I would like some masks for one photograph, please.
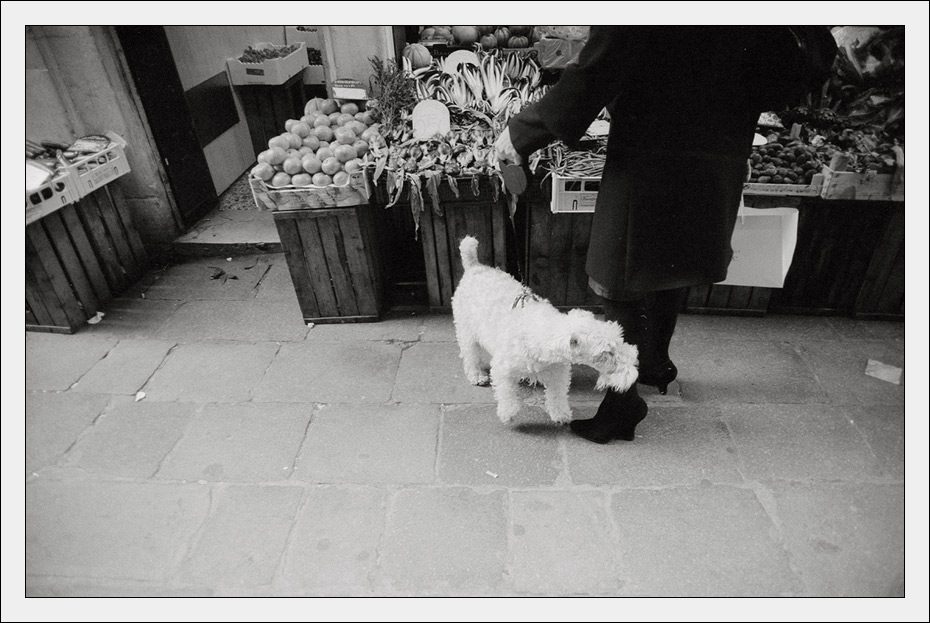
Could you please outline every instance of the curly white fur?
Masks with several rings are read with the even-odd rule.
[[[572,364],[584,364],[599,370],[598,387],[626,391],[637,379],[637,348],[623,341],[622,329],[618,323],[598,320],[591,312],[577,309],[562,314],[546,300],[535,295],[505,272],[480,263],[477,254],[478,240],[468,235],[459,245],[464,273],[452,299],[453,319],[466,377],[474,385],[493,385],[499,419],[509,422],[521,406],[518,387],[521,378],[544,384],[547,410],[553,422],[566,423],[572,419],[568,398]]]

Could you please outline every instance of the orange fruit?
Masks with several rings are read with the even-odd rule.
[[[349,122],[355,120],[353,116],[343,113],[342,113],[337,117],[336,122],[338,126],[345,126]]]
[[[291,157],[284,161],[282,165],[284,172],[290,175],[294,175],[303,171],[303,167],[299,158]]]
[[[291,181],[291,175],[284,172],[280,172],[275,174],[271,181],[269,185],[277,187],[285,186],[290,185]]]
[[[342,163],[335,157],[329,157],[323,161],[322,166],[322,170],[324,174],[332,175],[342,170]]]
[[[293,133],[303,138],[307,137],[311,131],[311,126],[303,122],[298,122],[293,124],[290,130]]]
[[[313,184],[317,186],[329,186],[332,182],[332,178],[328,175],[324,173],[318,173],[312,176],[312,180]]]
[[[322,147],[316,151],[316,157],[323,161],[328,158],[335,156],[334,149],[330,147]]]
[[[345,163],[344,170],[349,173],[355,172],[361,170],[362,161],[360,159],[356,158]]]
[[[266,181],[273,179],[274,171],[271,165],[266,162],[260,162],[252,169],[250,173],[253,177]]]
[[[275,165],[279,165],[283,163],[287,158],[287,153],[284,148],[278,147],[277,146],[269,149],[268,152],[270,152],[269,159],[266,161],[270,164]]]
[[[349,102],[342,105],[340,109],[342,113],[353,115],[357,114],[359,111],[358,105],[352,102]]]
[[[331,142],[333,139],[333,131],[330,127],[326,126],[320,126],[315,128],[314,133],[320,141],[324,141]]]
[[[293,125],[294,125],[299,122],[298,120],[294,119],[288,119],[285,123],[285,128],[286,132],[291,132]]]
[[[341,163],[345,163],[358,157],[356,150],[352,145],[344,144],[340,144],[335,148],[334,153],[335,158]]]
[[[301,163],[304,171],[310,174],[319,173],[322,168],[322,164],[319,158],[313,154],[308,154],[302,158]]]
[[[337,186],[344,186],[349,184],[350,178],[349,174],[344,171],[339,171],[333,175],[333,184]]]
[[[304,146],[308,147],[315,152],[320,146],[320,140],[315,134],[311,133],[311,134],[304,138],[303,141]]]
[[[323,114],[319,114],[314,118],[313,125],[315,127],[320,127],[324,126],[329,127],[330,123],[328,116]]]
[[[293,176],[291,182],[295,186],[309,186],[312,182],[312,176],[307,173],[300,173]]]
[[[280,135],[271,138],[268,142],[269,148],[279,147],[283,149],[289,149],[290,145],[287,139],[284,135]]]
[[[334,132],[334,135],[337,141],[342,144],[349,145],[355,142],[356,136],[354,132],[350,129],[346,127],[337,128]]]
[[[288,147],[294,149],[299,148],[302,144],[302,137],[296,134],[288,132],[282,135],[288,142]]]
[[[357,139],[352,145],[356,152],[358,157],[361,157],[368,153],[369,149],[369,144],[365,141],[361,139]]]
[[[331,126],[333,126],[338,125],[337,121],[341,113],[337,112],[335,112],[330,114],[329,113],[328,118]]]
[[[333,99],[326,99],[321,102],[319,106],[319,110],[323,113],[328,115],[333,113],[337,111],[338,107],[336,103]]]

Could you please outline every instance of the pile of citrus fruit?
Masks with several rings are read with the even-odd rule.
[[[360,110],[357,104],[352,102],[339,103],[332,99],[314,98],[307,103],[302,118],[288,120],[285,124],[285,132],[268,140],[268,149],[257,155],[258,162],[251,171],[251,176],[262,180],[270,187],[344,186],[349,184],[350,173],[361,170],[371,146],[384,146],[384,141],[370,113]]]

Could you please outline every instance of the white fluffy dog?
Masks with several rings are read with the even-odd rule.
[[[568,398],[572,364],[585,364],[599,371],[597,389],[611,388],[623,392],[637,379],[637,348],[623,341],[622,329],[618,323],[598,320],[590,311],[575,309],[563,314],[503,271],[480,263],[477,254],[478,240],[468,235],[461,241],[459,249],[464,269],[464,274],[452,298],[453,317],[466,377],[474,385],[493,385],[499,419],[503,422],[509,422],[520,409],[519,382],[524,379],[545,385],[546,409],[554,422],[565,423],[572,419]]]

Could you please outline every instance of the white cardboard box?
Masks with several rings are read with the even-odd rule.
[[[721,285],[781,288],[791,264],[797,242],[798,210],[794,208],[755,209],[743,207],[738,215],[731,242],[734,254],[726,278]]]

